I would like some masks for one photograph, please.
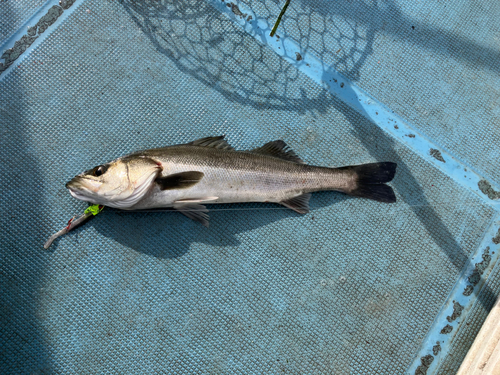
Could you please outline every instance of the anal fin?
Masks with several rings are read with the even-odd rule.
[[[309,212],[309,202],[311,195],[310,193],[306,193],[301,195],[300,195],[287,200],[279,202],[281,204],[286,207],[291,209],[301,214],[304,214]]]

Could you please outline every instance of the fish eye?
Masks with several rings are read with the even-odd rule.
[[[102,175],[105,171],[105,168],[103,166],[99,166],[95,168],[94,167],[93,174],[94,176],[98,177]]]

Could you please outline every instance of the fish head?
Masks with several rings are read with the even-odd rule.
[[[76,176],[66,184],[72,196],[77,199],[97,204],[123,209],[130,208],[143,198],[152,186],[154,181],[162,170],[161,163],[147,157],[136,156],[121,158],[106,164],[97,166]]]

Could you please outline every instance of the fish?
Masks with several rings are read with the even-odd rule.
[[[394,178],[397,164],[392,162],[381,162],[334,168],[308,165],[282,140],[272,141],[252,150],[237,151],[221,136],[203,138],[187,143],[140,151],[129,154],[81,173],[67,183],[66,187],[74,198],[91,203],[126,210],[153,210],[161,208],[173,208],[188,217],[208,227],[209,223],[207,204],[259,202],[270,202],[279,204],[302,214],[308,213],[311,193],[321,191],[338,191],[349,195],[387,203],[396,203],[396,197],[392,187],[386,184]]]

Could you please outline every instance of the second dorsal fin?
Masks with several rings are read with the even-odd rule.
[[[262,154],[263,155],[267,155],[286,160],[302,164],[305,164],[296,153],[292,150],[289,147],[284,141],[280,140],[276,140],[265,144],[258,148],[251,150],[252,153]]]
[[[234,150],[234,148],[228,144],[226,140],[225,141],[224,136],[219,136],[215,137],[208,137],[196,140],[189,143],[187,143],[187,145],[203,147],[209,147],[218,149],[229,150]]]

